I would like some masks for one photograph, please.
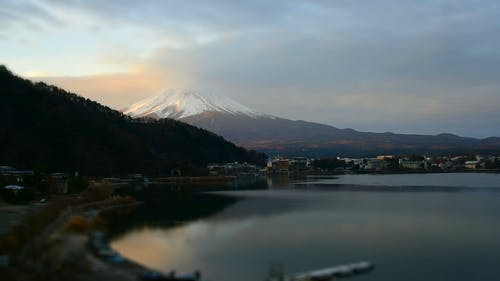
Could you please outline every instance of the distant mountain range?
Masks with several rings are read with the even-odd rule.
[[[14,76],[5,66],[0,66],[0,165],[10,165],[22,169],[34,169],[49,171],[79,172],[88,175],[119,175],[128,173],[167,174],[172,169],[181,168],[184,172],[191,173],[211,162],[246,161],[254,163],[264,163],[265,156],[237,146],[212,133],[172,119],[153,120],[133,119],[109,108],[51,85],[36,83]]]
[[[481,139],[462,137],[451,134],[426,135],[362,132],[351,129],[340,129],[333,126],[299,120],[291,120],[265,114],[259,113],[225,96],[188,91],[184,92],[170,92],[146,99],[138,102],[125,109],[124,113],[132,117],[171,118],[211,131],[222,136],[228,140],[242,146],[271,154],[292,155],[300,155],[317,157],[332,156],[371,156],[379,154],[406,154],[410,153],[433,154],[479,153],[500,153],[500,138],[496,137]]]

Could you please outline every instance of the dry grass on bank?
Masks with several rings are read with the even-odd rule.
[[[72,215],[64,227],[64,232],[69,233],[84,233],[89,231],[100,230],[105,230],[107,226],[107,221],[100,217],[97,217],[88,219],[80,215]]]
[[[0,254],[4,254],[15,255],[27,243],[37,236],[50,224],[55,221],[64,210],[69,207],[75,207],[90,203],[103,201],[111,198],[113,190],[113,188],[110,184],[94,181],[89,183],[88,188],[79,195],[58,196],[50,199],[48,204],[38,212],[28,216],[23,219],[20,224],[15,227],[9,232],[0,236]],[[96,218],[89,221],[83,217],[75,215],[71,216],[64,230],[71,232],[84,232],[93,229],[102,229],[106,227],[106,222],[100,218]],[[136,201],[130,196],[116,196],[111,204],[128,204]]]

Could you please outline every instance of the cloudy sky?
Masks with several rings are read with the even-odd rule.
[[[117,109],[122,108],[140,99],[172,89],[187,89],[223,93],[258,111],[288,118],[322,122],[343,128],[348,127],[368,131],[436,134],[444,131],[473,137],[500,136],[500,5],[498,0],[381,0],[269,1],[199,0],[160,1],[0,0],[0,63],[5,64],[14,72],[28,78],[53,83]]]

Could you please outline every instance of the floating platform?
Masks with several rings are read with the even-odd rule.
[[[299,273],[293,275],[288,278],[285,278],[285,280],[295,281],[316,280],[331,280],[335,278],[349,277],[354,275],[368,273],[374,269],[374,264],[370,262],[366,261],[362,261],[358,262],[349,264],[336,266],[322,269]]]

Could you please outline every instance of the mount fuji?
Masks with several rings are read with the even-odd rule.
[[[328,125],[298,120],[285,119],[257,112],[239,103],[224,95],[191,91],[178,92],[174,91],[168,91],[163,94],[144,99],[123,110],[123,113],[134,118],[151,118],[155,119],[172,118],[207,130],[222,136],[228,140],[247,148],[265,152],[271,155],[300,155],[313,157],[336,156],[348,156],[352,157],[371,156],[379,154],[417,153],[428,154],[461,153],[498,153],[500,149],[500,138],[494,137],[483,139],[468,138],[450,134],[425,135],[361,132],[351,129],[341,129]]]
[[[225,114],[246,116],[251,117],[256,117],[260,115],[256,112],[224,95],[209,93],[203,94],[193,91],[176,92],[172,90],[163,94],[147,98],[132,105],[124,110],[124,114],[134,117],[149,117],[157,119],[165,118],[180,119],[208,112],[217,112]]]

